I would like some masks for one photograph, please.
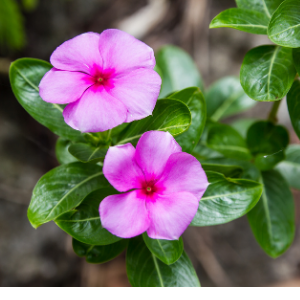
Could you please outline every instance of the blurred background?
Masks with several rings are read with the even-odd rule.
[[[90,265],[73,253],[71,239],[52,222],[44,225],[36,230],[32,228],[27,219],[27,210],[34,185],[43,174],[58,165],[54,151],[57,136],[31,118],[16,100],[10,88],[8,73],[10,62],[20,57],[33,57],[48,60],[54,49],[66,40],[84,32],[91,31],[100,32],[108,28],[118,28],[128,32],[143,41],[155,50],[166,44],[174,44],[183,48],[192,55],[198,66],[207,87],[216,80],[227,75],[239,75],[240,66],[247,51],[256,46],[271,43],[266,36],[252,35],[231,29],[208,29],[211,19],[225,8],[235,7],[235,0],[22,0],[0,0],[0,286],[130,286],[126,276],[125,254],[103,265]],[[189,228],[184,235],[185,248],[192,261],[203,286],[300,286],[300,232],[299,228],[300,204],[300,192],[293,191],[297,210],[297,229],[294,243],[286,253],[276,260],[269,257],[262,251],[252,235],[246,216],[227,224],[203,228]],[[246,117],[266,118],[270,107],[268,103],[259,103],[256,107],[238,117]],[[279,111],[279,122],[289,128],[292,143],[299,143],[290,123],[285,102]]]

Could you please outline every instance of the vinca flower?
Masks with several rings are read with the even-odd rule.
[[[65,42],[54,51],[50,59],[51,63],[54,67],[42,78],[39,87],[41,98],[47,102],[59,104],[68,104],[63,111],[64,120],[69,126],[82,132],[94,132],[105,131],[123,123],[141,119],[151,115],[156,103],[160,91],[161,77],[154,71],[155,61],[153,51],[150,47],[126,33],[115,29],[108,29],[99,34],[91,32],[85,33]]]
[[[110,147],[104,160],[103,173],[112,186],[117,190],[123,193],[106,197],[100,204],[99,210],[102,226],[115,235],[124,238],[130,238],[138,235],[146,231],[150,238],[173,240],[178,239],[191,222],[197,211],[200,200],[208,185],[207,177],[198,160],[188,153],[184,153],[170,133],[158,131],[150,131],[143,134],[137,144],[136,149],[129,143],[124,145]]]

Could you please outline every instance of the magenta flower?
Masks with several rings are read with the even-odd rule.
[[[99,209],[102,226],[115,235],[124,238],[130,238],[138,235],[146,231],[151,238],[172,240],[178,239],[188,226],[196,214],[200,200],[208,185],[207,177],[198,160],[189,154],[182,152],[181,148],[169,132],[149,131],[142,135],[135,149],[130,143],[119,146],[110,147],[104,160],[103,173],[112,186],[119,191],[127,193],[108,196],[100,203]]]
[[[94,132],[105,131],[123,123],[141,119],[151,115],[156,103],[160,90],[161,78],[153,69],[155,65],[153,50],[145,44],[126,33],[115,29],[108,29],[99,34],[91,32],[83,34],[65,42],[54,51],[50,59],[53,68],[45,74],[39,85],[40,95],[43,101],[60,104],[68,104],[63,111],[64,120],[69,126],[82,132]]]

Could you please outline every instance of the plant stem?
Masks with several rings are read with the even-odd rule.
[[[273,123],[277,123],[278,119],[277,120],[277,115],[282,99],[281,100],[274,102],[271,110],[268,117],[268,120]]]

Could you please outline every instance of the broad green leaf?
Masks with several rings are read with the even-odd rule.
[[[286,156],[285,160],[279,163],[276,167],[276,168],[286,180],[290,187],[295,188],[300,190],[300,145],[291,145],[287,147],[286,152]]]
[[[148,236],[146,232],[142,235],[146,245],[151,252],[153,254],[158,258],[164,263],[168,265],[175,263],[181,256],[183,252],[184,247],[183,245],[183,241],[181,236],[179,240],[171,240],[153,239]]]
[[[243,31],[254,34],[267,34],[269,19],[265,14],[254,10],[249,10],[237,8],[231,8],[222,12],[213,19],[210,24],[208,28],[217,28],[226,27],[235,29]]]
[[[248,218],[251,228],[256,239],[265,252],[272,257],[275,258],[285,252],[291,244],[293,240],[295,231],[295,210],[293,197],[288,185],[282,176],[276,170],[273,170],[262,173],[262,182],[264,186],[264,190],[261,198],[257,204],[248,214]]]
[[[286,0],[279,6],[273,15],[270,21],[268,29],[268,36],[272,42],[281,46],[287,47],[296,48],[300,47],[300,9],[299,0]]]
[[[287,101],[288,109],[291,121],[294,129],[300,140],[300,82],[298,78],[293,84],[291,89],[287,95]]]
[[[175,138],[177,142],[181,145],[182,151],[190,153],[195,147],[200,139],[202,132],[203,132],[206,120],[206,103],[203,95],[199,88],[195,87],[191,87],[175,93],[169,96],[168,98],[179,100],[185,103],[189,109],[191,114],[191,124],[188,130]]]
[[[251,155],[248,149],[245,141],[239,133],[230,126],[225,124],[215,123],[209,127],[206,142],[206,146],[214,150],[219,152],[227,157],[245,159],[247,160],[251,158]]]
[[[236,0],[237,6],[240,8],[254,10],[264,13],[268,18],[272,18],[271,17],[278,7],[283,1],[284,0]]]
[[[80,161],[84,163],[95,163],[104,160],[108,147],[101,145],[97,147],[91,145],[86,143],[72,143],[68,149],[69,153]]]
[[[260,183],[244,179],[230,179],[219,173],[211,172],[206,172],[207,177],[210,184],[200,201],[198,210],[190,226],[208,226],[222,224],[232,221],[242,216],[251,210],[256,204],[261,196],[263,187]]]
[[[205,172],[210,171],[220,173],[224,175],[225,177],[234,178],[238,178],[242,175],[243,171],[243,168],[238,165],[229,165],[224,164],[210,163],[205,162],[201,164],[201,165]]]
[[[99,188],[109,186],[109,184],[103,175],[101,167],[91,164],[83,164],[78,162],[59,166],[50,171],[40,178],[35,187],[28,210],[28,218],[32,226],[36,228],[42,224],[55,219],[64,213],[73,209],[80,204],[86,195]]]
[[[285,156],[284,153],[285,149],[289,143],[289,135],[287,131],[283,126],[275,125],[268,121],[258,121],[252,125],[249,129],[247,133],[247,141],[248,147],[254,156],[255,164],[260,170],[267,170],[271,169],[279,162],[283,160]]]
[[[293,49],[293,58],[296,70],[297,70],[298,74],[300,74],[300,48],[297,48]]]
[[[120,134],[121,140],[119,140],[117,144],[136,143],[141,136],[144,132],[154,130],[163,131],[167,131],[175,136],[184,132],[188,129],[191,123],[191,114],[188,107],[182,102],[177,100],[166,99],[158,100],[152,115],[141,120],[132,122],[125,130],[125,131]]]
[[[199,87],[203,92],[203,84],[202,79],[197,67],[188,53],[181,49],[174,46],[168,45],[163,47],[157,52],[155,56],[157,65],[161,71],[162,81],[162,85],[160,94],[159,98],[163,98],[172,93],[176,91],[182,90],[188,87]]]
[[[206,146],[206,142],[202,141],[200,141],[196,147],[194,149],[191,154],[201,162],[208,159],[213,158],[220,158],[224,156],[220,153],[211,149]]]
[[[118,192],[111,187],[104,187],[93,192],[87,195],[78,207],[61,215],[55,219],[55,223],[63,230],[77,240],[84,243],[92,245],[106,245],[111,244],[121,239],[113,235],[102,227],[100,218],[99,213],[99,206],[101,201],[106,197],[113,194],[118,194]]]
[[[254,119],[251,119],[244,118],[240,119],[231,123],[231,125],[242,137],[246,139],[247,135],[247,132],[250,126],[258,120]]]
[[[167,265],[160,261],[154,254],[149,251],[141,236],[130,240],[128,247],[126,259],[126,264],[127,274],[130,284],[134,287],[199,287],[200,284],[191,262],[185,252],[180,257],[176,262],[170,265]]]
[[[56,104],[48,103],[42,100],[39,95],[39,84],[45,73],[49,71],[52,67],[48,62],[36,59],[28,58],[22,58],[15,61],[11,64],[9,76],[10,76],[10,82],[15,96],[19,102],[23,107],[33,118],[56,134],[67,139],[80,141],[83,140],[82,134],[78,131],[73,129],[65,123],[62,114],[63,110],[63,106]]]
[[[73,238],[73,239],[72,243],[74,252],[80,257],[85,257],[86,261],[89,263],[97,264],[104,263],[113,259],[123,252],[126,249],[128,244],[128,240],[123,239],[115,243],[108,245],[99,246],[95,245],[90,245],[83,243],[80,242]]]
[[[223,118],[233,115],[246,110],[254,106],[257,103],[247,96],[241,86],[239,78],[234,76],[230,76],[221,79],[212,85],[208,90],[206,94],[207,112],[207,117],[214,121],[218,121]]]
[[[282,99],[287,94],[293,83],[296,72],[294,65],[292,54],[292,49],[271,45],[267,45],[263,46],[260,46],[249,51],[245,57],[241,68],[240,79],[242,87],[248,96],[257,101],[276,101]]]
[[[72,142],[63,138],[58,138],[57,143],[56,141],[55,151],[57,159],[60,164],[66,164],[78,161],[76,158],[69,153],[68,149]]]

